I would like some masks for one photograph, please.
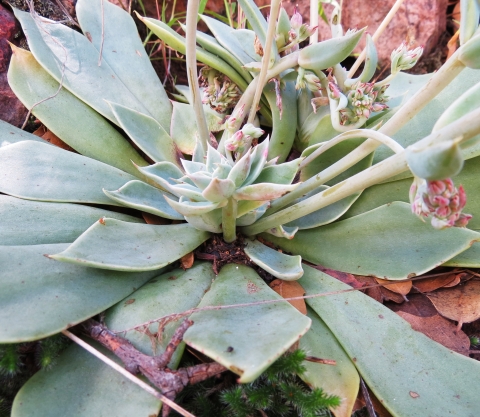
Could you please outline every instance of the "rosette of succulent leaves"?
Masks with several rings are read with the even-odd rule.
[[[200,16],[212,34],[196,32],[198,1],[189,0],[184,37],[159,20],[138,16],[141,22],[172,49],[186,55],[190,87],[179,86],[175,101],[170,100],[152,67],[130,15],[117,6],[101,0],[78,0],[76,10],[81,32],[31,13],[14,11],[28,39],[29,51],[14,47],[7,79],[18,97],[45,126],[76,151],[71,153],[1,121],[0,127],[0,203],[1,219],[0,342],[8,344],[45,338],[105,311],[105,324],[147,354],[160,353],[181,321],[170,320],[164,329],[164,337],[150,344],[159,327],[157,319],[197,307],[250,304],[239,308],[197,311],[183,341],[238,374],[240,383],[252,381],[296,342],[311,355],[336,360],[337,366],[306,362],[305,382],[343,400],[332,412],[335,416],[350,416],[361,378],[393,416],[446,415],[471,416],[479,414],[480,363],[453,352],[417,332],[392,311],[358,291],[342,292],[350,287],[316,269],[314,265],[398,282],[423,274],[440,265],[479,267],[480,249],[479,136],[480,132],[478,2],[461,0],[460,49],[434,74],[412,75],[401,72],[414,65],[422,51],[402,45],[392,53],[391,75],[383,80],[373,79],[378,60],[373,40],[363,29],[343,32],[337,9],[332,20],[332,38],[301,47],[315,29],[302,24],[299,14],[291,17],[273,0],[268,23],[251,0],[238,1],[251,29],[233,28],[208,16]],[[74,344],[62,354],[53,370],[37,372],[20,391],[13,405],[12,416],[157,415],[161,403]],[[215,276],[211,263],[196,259],[190,269],[180,270],[175,262],[203,245],[217,233],[228,244],[243,236],[247,261],[281,280],[297,280],[306,292],[308,311],[304,316],[272,290],[252,267],[228,262]],[[366,38],[366,61],[357,78],[341,65],[362,38]],[[203,63],[201,92],[198,86],[196,61]],[[144,223],[142,213],[156,216],[158,224]],[[169,366],[175,369],[183,353],[180,347]],[[413,177],[416,182],[412,190],[413,213],[408,199]]]

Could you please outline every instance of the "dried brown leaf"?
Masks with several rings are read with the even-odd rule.
[[[270,287],[281,296],[284,298],[297,297],[305,295],[305,291],[301,285],[296,281],[287,281],[276,279],[270,283]],[[289,303],[299,311],[306,316],[307,313],[306,304],[303,298],[298,300],[290,300]]]
[[[390,291],[394,292],[403,296],[407,295],[410,291],[412,287],[412,281],[392,282],[391,280],[387,280],[378,278],[375,278],[376,282],[382,285],[382,286]]]
[[[75,152],[75,150],[68,145],[59,138],[51,131],[47,129],[44,125],[41,125],[33,134],[58,147],[69,151]]]
[[[457,330],[460,330],[462,324],[472,322],[480,317],[480,281],[475,280],[471,280],[462,285],[459,285],[453,288],[443,289],[437,291],[426,295],[432,302],[439,313],[445,317],[458,322]]]
[[[158,225],[163,225],[170,224],[171,222],[164,218],[149,213],[143,212],[142,211],[142,216],[147,224]]]
[[[180,258],[180,265],[183,270],[184,270],[188,269],[192,267],[194,262],[194,253],[193,251],[189,253]]]
[[[457,331],[455,325],[446,319],[437,314],[435,316],[427,317],[420,317],[401,311],[397,312],[397,314],[410,323],[413,329],[422,333],[431,339],[454,351],[463,355],[468,356],[470,341],[467,335],[462,331]]]
[[[402,303],[401,305],[389,303],[385,305],[395,312],[399,312],[401,311],[413,315],[421,317],[431,317],[437,315],[437,311],[430,300],[426,296],[422,294],[409,294],[409,302]]]
[[[413,283],[413,287],[419,291],[423,293],[430,292],[443,287],[456,281],[457,277],[457,274],[453,273],[451,274],[445,274],[445,275],[417,280]]]
[[[321,271],[339,280],[344,283],[353,287],[354,288],[360,288],[365,285],[357,279],[355,275],[327,268],[320,265],[311,265],[312,267]]]

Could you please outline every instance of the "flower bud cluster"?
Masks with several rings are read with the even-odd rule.
[[[394,74],[401,71],[407,70],[413,67],[417,63],[423,52],[423,47],[418,47],[412,50],[408,50],[406,43],[402,43],[396,50],[392,51],[391,56],[391,73]]]
[[[243,126],[243,128],[238,131],[229,139],[225,143],[225,147],[228,151],[233,152],[243,152],[246,143],[251,143],[252,140],[260,138],[264,132],[263,130],[254,126],[253,124],[248,123]]]
[[[298,50],[299,46],[298,45],[313,34],[317,28],[315,27],[313,28],[303,23],[302,15],[298,11],[296,7],[289,23],[290,28],[283,33],[277,33],[277,45],[280,51],[284,53],[290,53]]]
[[[306,71],[302,67],[298,67],[298,75],[295,86],[296,90],[308,88],[311,92],[318,92],[322,88],[320,80],[314,73],[310,71]]]
[[[466,203],[466,194],[462,186],[457,189],[450,178],[443,180],[429,181],[422,179],[416,178],[413,183],[410,189],[410,199],[412,206],[412,212],[422,219],[432,214],[431,225],[437,229],[442,229],[454,226],[457,227],[465,227],[473,215],[467,214],[463,214],[462,211]]]
[[[373,112],[378,112],[384,110],[389,107],[386,104],[389,98],[385,93],[388,85],[378,87],[373,83],[365,83],[359,82],[355,84],[348,90],[342,93],[339,87],[334,82],[330,81],[329,83],[330,97],[338,99],[345,93],[349,103],[343,108],[339,110],[340,116],[340,125],[347,125],[356,123],[360,118],[364,118],[368,119]]]
[[[228,77],[214,69],[206,66],[200,70],[200,85],[204,88],[204,92],[202,102],[209,105],[211,108],[220,113],[224,113],[235,106],[238,102],[241,96],[241,92],[237,86]]]

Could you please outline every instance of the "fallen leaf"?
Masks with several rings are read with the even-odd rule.
[[[443,288],[449,288],[457,286],[461,281],[461,277],[460,274],[457,274],[452,281],[443,286],[445,287]]]
[[[188,269],[192,267],[194,262],[194,255],[193,251],[185,255],[180,258],[180,265],[183,270],[184,270]]]
[[[361,288],[365,284],[356,279],[355,275],[327,268],[320,265],[311,265],[312,267],[325,273],[354,288]]]
[[[375,278],[376,282],[380,284],[390,291],[394,292],[403,296],[406,296],[410,291],[412,287],[412,280],[408,281],[396,282],[389,280],[377,278]]]
[[[305,295],[305,291],[301,285],[296,281],[287,281],[276,279],[270,283],[270,287],[277,293],[284,298],[297,297]],[[304,299],[300,299],[298,300],[292,300],[288,301],[290,304],[303,314],[306,315],[307,313],[306,305]]]
[[[445,286],[457,280],[457,274],[453,273],[454,274],[447,274],[435,277],[428,278],[417,280],[413,283],[413,287],[420,292],[424,293],[433,291],[437,289]]]
[[[142,216],[147,224],[160,225],[170,224],[170,222],[166,219],[149,213],[143,212],[142,211]]]
[[[445,317],[458,322],[457,330],[461,329],[462,324],[472,322],[480,317],[480,281],[472,280],[452,288],[438,290],[432,293],[426,294],[440,314]]]
[[[38,129],[33,132],[33,134],[58,147],[69,151],[76,152],[76,151],[58,137],[51,131],[47,129],[44,125],[41,125]]]
[[[431,339],[456,352],[466,356],[469,354],[470,341],[467,335],[462,331],[457,331],[456,327],[453,323],[437,314],[429,317],[421,317],[407,313],[402,311],[398,311],[397,314],[407,321],[412,326],[413,330],[421,332]]]
[[[401,311],[413,315],[421,317],[431,317],[437,315],[437,311],[430,300],[423,294],[409,294],[409,301],[401,304],[386,303],[386,306],[392,310],[397,313]]]
[[[457,50],[458,46],[458,40],[460,32],[461,31],[457,31],[451,38],[448,42],[447,45],[448,52],[446,60],[447,59],[448,60],[454,53]]]
[[[355,279],[360,282],[361,282],[363,286],[374,286],[371,288],[366,288],[364,293],[379,302],[382,303],[390,300],[396,303],[403,303],[406,299],[401,295],[389,290],[381,285],[379,285],[375,278],[368,276],[357,276],[356,274]]]

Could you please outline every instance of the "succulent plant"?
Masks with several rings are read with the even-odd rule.
[[[160,318],[200,307],[191,317],[195,324],[185,333],[184,342],[238,374],[240,383],[253,381],[296,342],[311,355],[337,360],[336,367],[306,362],[305,382],[343,400],[332,412],[338,417],[350,416],[359,386],[360,375],[393,416],[443,415],[474,416],[480,404],[476,390],[480,377],[480,364],[443,347],[414,330],[393,312],[361,293],[301,261],[351,273],[381,277],[395,282],[425,273],[438,265],[479,266],[480,197],[478,191],[480,113],[475,84],[480,81],[473,52],[480,42],[475,21],[462,14],[462,46],[436,74],[417,76],[401,73],[418,59],[420,51],[410,52],[403,46],[394,52],[392,75],[382,81],[372,80],[377,62],[374,41],[368,37],[364,69],[357,79],[339,64],[352,52],[365,31],[344,31],[335,18],[332,22],[332,39],[300,48],[297,42],[313,32],[295,16],[290,20],[274,0],[268,24],[251,0],[238,1],[252,29],[234,29],[212,18],[201,16],[214,36],[196,32],[197,1],[189,1],[185,38],[160,21],[138,16],[153,33],[177,52],[186,54],[191,89],[177,85],[184,102],[170,101],[151,65],[129,14],[111,4],[98,0],[78,0],[76,10],[83,34],[32,13],[16,11],[32,52],[14,47],[8,78],[13,91],[40,121],[78,153],[58,148],[0,121],[0,206],[1,216],[0,343],[9,344],[40,339],[57,333],[105,311],[105,323],[147,354],[161,353],[180,322],[173,320],[159,327]],[[11,416],[157,415],[161,403],[75,345],[63,352],[52,370],[39,372],[18,392]],[[246,238],[245,255],[249,262],[282,280],[297,280],[307,293],[308,314],[303,315],[272,290],[252,267],[228,262],[215,276],[211,264],[197,259],[187,271],[176,267],[175,262],[200,247],[216,233],[228,244],[241,234]],[[466,226],[466,217],[457,211],[463,207],[474,216],[467,227],[435,229],[412,214],[408,199],[413,175],[424,182],[422,202],[414,197],[414,212],[423,215],[434,211],[444,226]],[[195,59],[216,71],[206,88],[210,98],[204,105],[197,81]],[[428,194],[440,183],[451,188],[438,199]],[[459,154],[464,168],[454,179],[464,186],[456,192],[449,177],[457,174]],[[163,224],[145,224],[140,213],[157,215]],[[182,353],[180,347],[169,366],[177,367]],[[151,340],[164,327],[164,337],[152,345]],[[461,1],[477,11],[476,1]],[[293,149],[302,157],[288,161]],[[215,310],[203,307],[243,305]]]

